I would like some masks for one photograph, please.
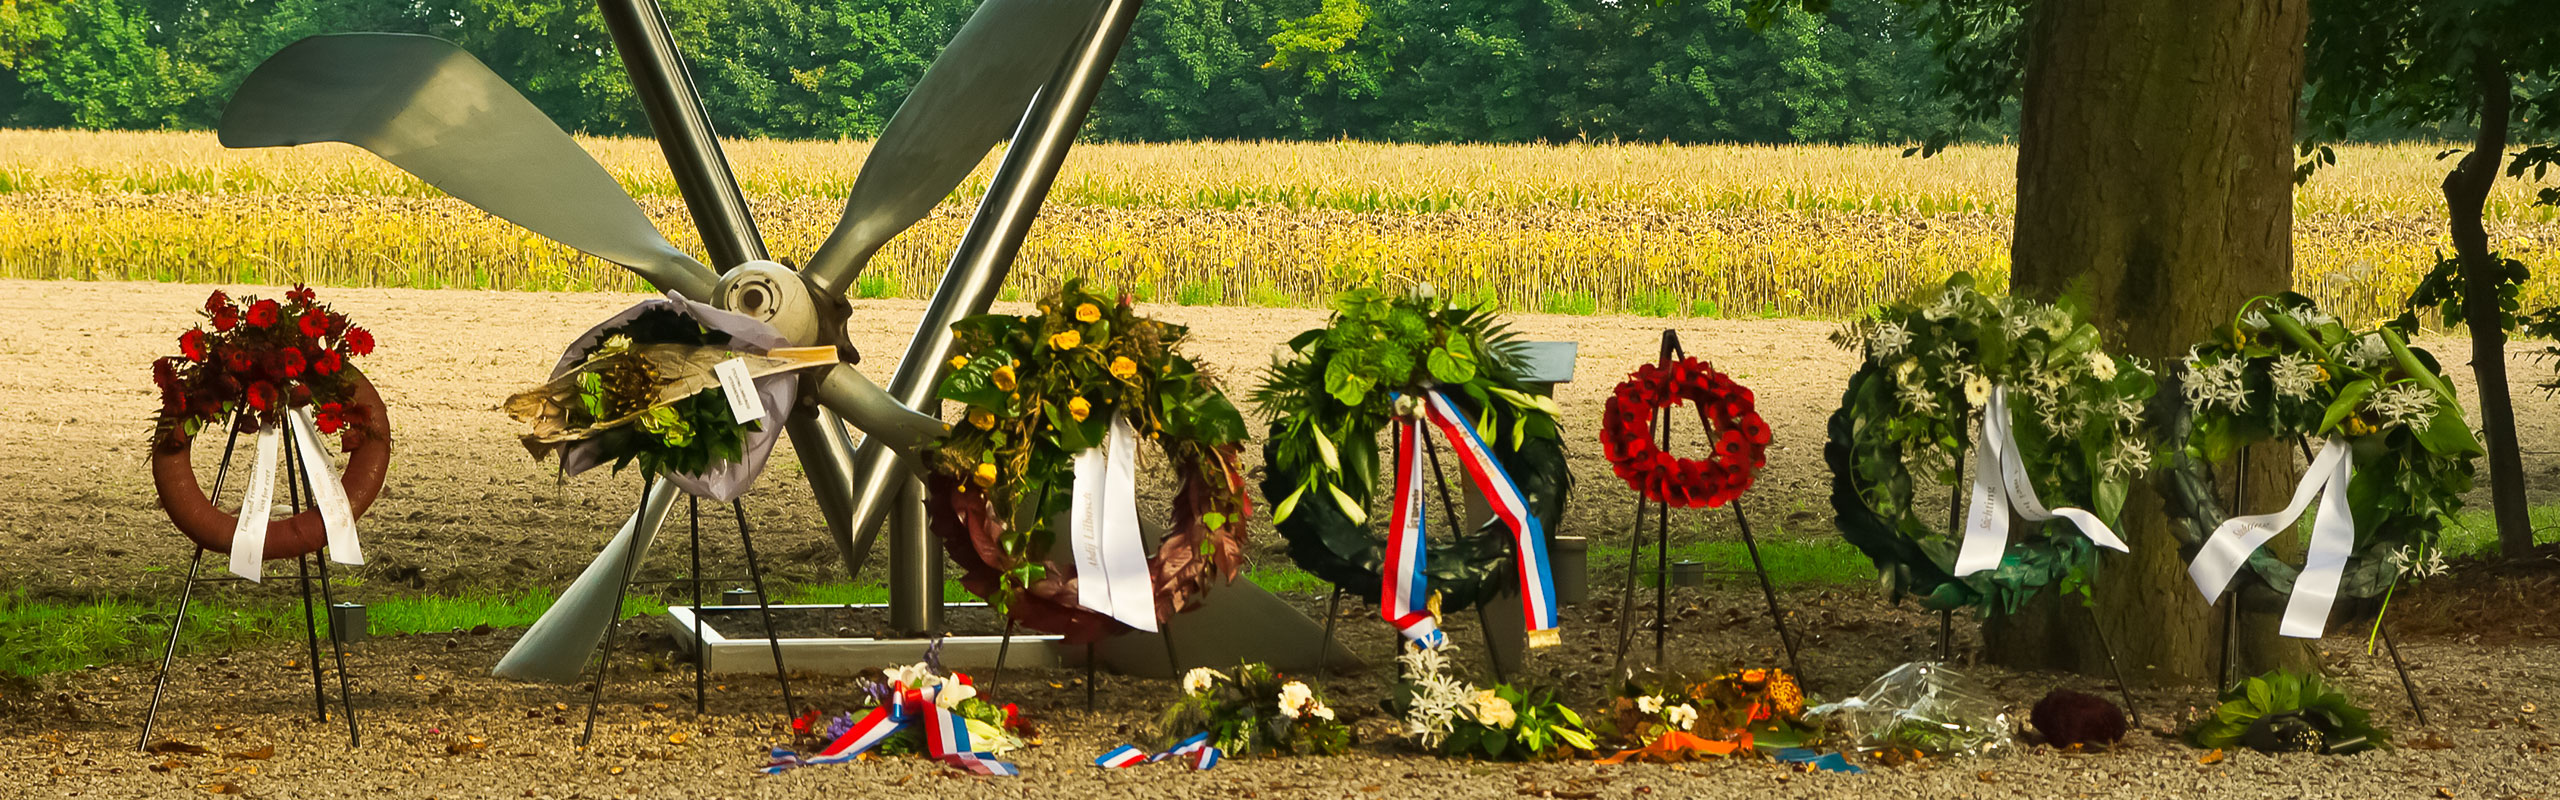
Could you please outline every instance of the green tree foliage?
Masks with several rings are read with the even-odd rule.
[[[1093,135],[1123,140],[1352,138],[1421,141],[1896,142],[1960,127],[1930,90],[1942,70],[1921,30],[1929,10],[1894,0],[1833,0],[1821,13],[1794,15],[1756,30],[1745,24],[1759,0],[1655,3],[1604,0],[1149,0],[1091,119]],[[362,30],[419,33],[451,39],[479,56],[569,130],[640,135],[648,130],[592,2],[566,0],[0,0],[0,125],[202,129],[214,125],[233,86],[266,55],[305,35]],[[728,134],[800,138],[874,135],[973,7],[975,0],[661,0],[715,117]],[[1994,113],[1966,132],[1997,137],[2006,125]]]

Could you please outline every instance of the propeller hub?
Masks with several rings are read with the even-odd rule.
[[[740,265],[723,276],[715,294],[718,307],[768,323],[795,345],[819,344],[821,326],[819,312],[808,287],[799,274],[774,261],[758,260]]]

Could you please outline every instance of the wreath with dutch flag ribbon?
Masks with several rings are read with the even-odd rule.
[[[1439,610],[1467,608],[1509,590],[1518,592],[1532,647],[1556,643],[1553,585],[1546,565],[1547,524],[1561,518],[1570,484],[1551,399],[1525,392],[1522,366],[1512,352],[1517,338],[1486,309],[1448,306],[1423,293],[1396,298],[1365,287],[1338,294],[1328,327],[1299,334],[1271,368],[1253,400],[1273,423],[1265,447],[1264,496],[1274,503],[1273,518],[1299,566],[1359,597],[1379,601],[1383,616],[1413,644],[1441,641],[1434,617]],[[1495,518],[1473,530],[1443,522],[1457,532],[1448,542],[1427,541],[1431,517],[1457,514],[1449,479],[1465,481],[1487,500]],[[1395,449],[1386,530],[1373,532],[1368,525],[1379,475],[1380,433],[1391,433]],[[1434,431],[1457,463],[1454,476],[1429,441]]]

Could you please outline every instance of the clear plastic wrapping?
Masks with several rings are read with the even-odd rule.
[[[2013,745],[2012,726],[2007,706],[1981,689],[1973,680],[1936,662],[1912,662],[1897,667],[1872,682],[1857,696],[1811,709],[1805,715],[1854,743],[1859,750],[1908,749],[1935,757],[2000,755]]]

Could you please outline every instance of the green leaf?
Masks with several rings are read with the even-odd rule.
[[[2481,456],[2485,451],[2475,438],[2461,414],[2461,409],[2453,404],[2440,402],[2427,426],[2417,432],[2417,438],[2430,452],[2447,457]]]
[[[1069,453],[1074,453],[1093,446],[1094,441],[1086,437],[1084,427],[1073,420],[1062,407],[1055,403],[1043,402],[1042,408],[1061,449]]]
[[[2372,379],[2359,379],[2344,387],[2326,410],[2317,432],[2326,435],[2336,429],[2343,421],[2357,413],[2364,401],[2377,387]]]
[[[991,410],[1008,408],[1008,393],[998,388],[993,381],[992,375],[997,368],[1015,363],[1011,353],[1000,349],[992,349],[975,357],[944,380],[937,394],[944,399]]]
[[[1433,377],[1440,382],[1450,384],[1463,384],[1472,381],[1477,374],[1476,363],[1473,355],[1460,340],[1452,339],[1450,348],[1434,348],[1428,355],[1426,364]]]
[[[1307,486],[1301,485],[1284,499],[1275,507],[1272,520],[1274,524],[1285,521],[1295,509],[1297,503],[1307,490]]]

